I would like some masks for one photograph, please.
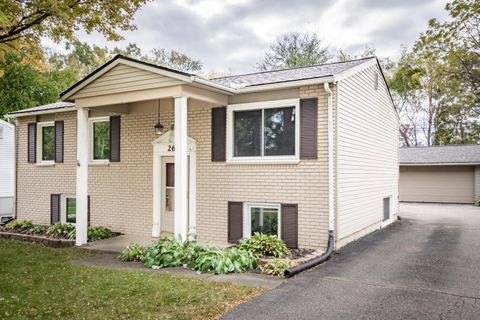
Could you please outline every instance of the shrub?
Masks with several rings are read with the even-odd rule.
[[[252,252],[255,256],[260,257],[266,257],[270,256],[279,258],[283,256],[289,252],[284,242],[275,235],[268,235],[260,233],[256,233],[248,239],[241,239],[238,247],[241,249]]]
[[[48,227],[43,225],[35,225],[27,231],[31,232],[29,233],[38,234],[43,234],[47,232]]]
[[[480,207],[480,198],[477,198],[475,201],[475,206]]]
[[[8,230],[26,230],[34,227],[32,221],[28,220],[13,220],[11,221],[5,225],[5,228]]]
[[[112,237],[113,233],[109,228],[104,227],[100,226],[96,227],[91,227],[89,226],[87,231],[88,235],[88,241],[96,241],[94,240],[104,239]]]
[[[138,244],[132,244],[123,250],[118,258],[121,261],[127,262],[128,261],[142,261],[145,255],[146,249],[145,247]]]
[[[75,237],[75,226],[69,224],[58,222],[46,229],[46,234],[56,238],[61,238],[74,239]]]
[[[151,268],[177,267],[186,266],[189,261],[195,260],[200,253],[204,250],[196,240],[188,240],[182,243],[180,240],[170,236],[171,237],[166,237],[159,240],[154,244],[148,247],[143,260],[146,267]]]
[[[265,265],[260,267],[262,273],[272,275],[283,277],[285,273],[285,271],[295,266],[297,264],[291,260],[287,258],[287,259],[274,258],[269,260],[268,261]]]
[[[221,250],[213,248],[200,253],[196,260],[192,261],[190,267],[202,273],[206,273],[225,274],[235,272],[235,273],[248,271],[257,267],[257,260],[252,252],[234,247]]]

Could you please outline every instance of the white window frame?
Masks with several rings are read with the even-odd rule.
[[[282,100],[275,100],[259,102],[227,105],[227,110],[226,143],[227,153],[227,163],[299,163],[300,145],[300,99],[284,99]],[[233,120],[235,111],[262,110],[262,128],[261,132],[262,148],[264,148],[263,139],[264,141],[264,121],[263,110],[272,108],[291,107],[295,107],[295,155],[269,156],[261,156],[239,157],[234,157],[234,131]]]
[[[67,198],[72,198],[76,199],[76,196],[71,194],[62,194],[60,198],[60,222],[64,224],[67,223],[66,218],[67,217],[67,213],[66,211],[67,207],[66,202],[67,204]],[[68,224],[75,225],[75,223],[74,223],[70,223]]]
[[[103,122],[110,122],[110,117],[106,116],[107,117],[101,117],[89,118],[89,160],[90,164],[108,164],[110,163],[110,159],[94,159],[93,157],[94,151],[93,153],[94,145],[94,133],[93,135],[94,127],[94,123]]]
[[[243,209],[243,238],[251,238],[251,208],[256,208],[277,209],[278,211],[278,226],[277,228],[278,232],[277,237],[281,240],[281,204],[263,203],[245,203]]]
[[[52,160],[42,160],[43,156],[43,128],[46,127],[55,127],[55,125],[54,121],[50,121],[46,122],[38,122],[36,128],[37,132],[36,133],[36,148],[37,160],[37,164],[44,165],[51,165],[55,164],[55,153],[54,155],[54,159]]]

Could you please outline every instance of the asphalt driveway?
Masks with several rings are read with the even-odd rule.
[[[378,231],[344,248],[332,259],[323,265],[289,280],[283,285],[231,310],[221,319],[480,319],[480,208],[463,205],[402,204],[400,210],[402,221],[383,230]]]

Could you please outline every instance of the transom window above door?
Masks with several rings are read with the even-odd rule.
[[[299,140],[299,99],[290,99],[288,100],[282,100],[233,105],[228,106],[227,125],[227,157],[228,161],[235,162],[278,161],[278,162],[298,160]]]

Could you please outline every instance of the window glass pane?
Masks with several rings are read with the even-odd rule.
[[[264,109],[264,116],[265,118],[264,123],[264,156],[295,155],[295,107],[285,107],[283,108]]]
[[[234,112],[234,156],[238,157],[247,156],[261,156],[261,124],[262,110],[254,110],[250,111]]]
[[[74,198],[67,198],[66,201],[66,222],[69,223],[75,223],[76,221],[76,199]]]
[[[173,212],[174,210],[174,188],[166,188],[165,192],[166,194],[165,204],[167,213],[168,212]]]
[[[110,125],[108,121],[104,121],[100,122],[93,122],[93,133],[94,139],[93,144],[94,142],[93,149],[93,160],[102,160],[109,159],[110,142],[110,138],[109,129]]]
[[[45,126],[43,127],[42,128],[42,160],[54,160],[55,146],[55,131],[54,126]]]
[[[274,208],[264,208],[252,207],[251,210],[251,236],[256,232],[273,235],[278,235],[278,209]]]

